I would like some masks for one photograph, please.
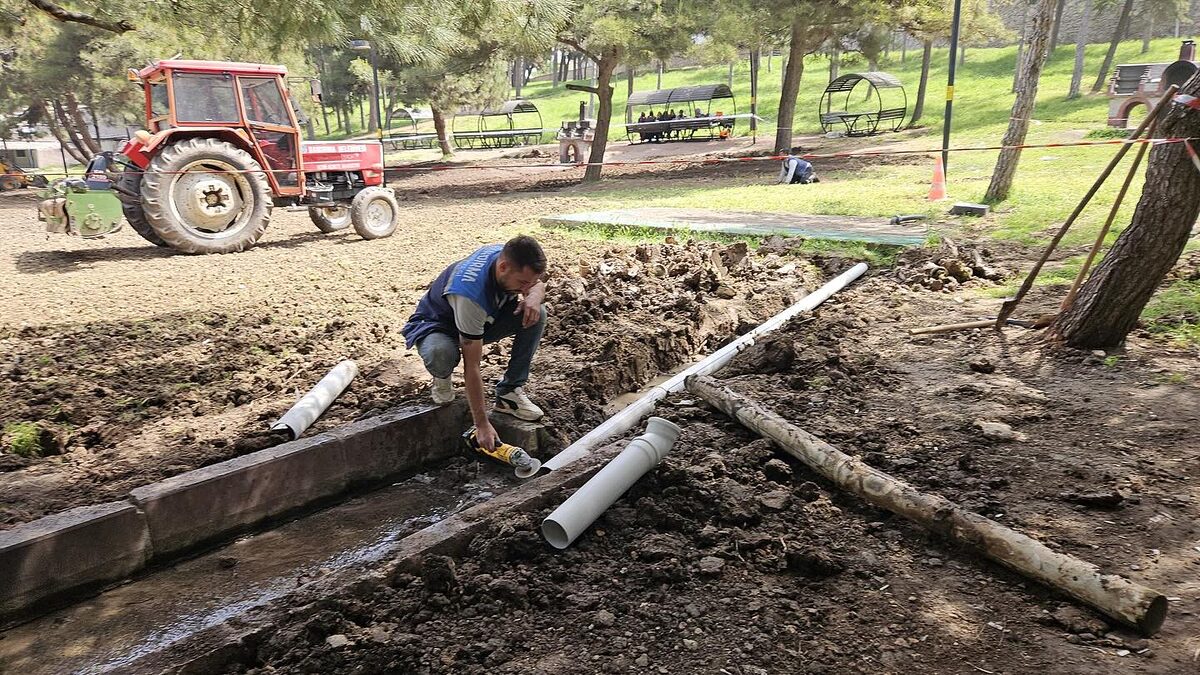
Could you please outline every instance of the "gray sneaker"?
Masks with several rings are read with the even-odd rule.
[[[524,393],[522,388],[517,388],[512,391],[502,395],[497,395],[494,407],[495,411],[511,415],[525,421],[536,421],[544,416],[544,411],[530,400]]]

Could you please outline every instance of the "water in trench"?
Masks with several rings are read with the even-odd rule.
[[[306,582],[334,572],[356,567],[365,569],[388,556],[406,536],[519,484],[509,469],[488,463],[468,462],[467,480],[439,478],[438,470],[429,471],[261,533],[243,537],[224,546],[151,573],[85,601],[0,633],[0,673],[120,673],[137,658],[282,596]]]

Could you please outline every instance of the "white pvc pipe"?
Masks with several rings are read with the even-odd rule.
[[[694,375],[710,375],[725,365],[738,353],[754,344],[759,337],[777,329],[801,312],[810,311],[865,273],[868,267],[865,263],[859,263],[749,332],[664,382],[651,388],[635,402],[601,424],[543,464],[544,469],[557,470],[581,458],[603,443],[630,430],[654,410],[657,402],[671,393],[682,391],[687,377]]]
[[[288,430],[294,440],[298,437],[319,418],[337,397],[347,388],[351,381],[358,373],[357,363],[352,360],[344,360],[338,364],[281,417],[271,426],[271,430]]]
[[[647,422],[646,433],[632,440],[625,449],[607,464],[543,521],[541,530],[548,543],[559,549],[565,549],[636,482],[656,466],[671,449],[681,431],[679,427],[663,418],[651,417]]]

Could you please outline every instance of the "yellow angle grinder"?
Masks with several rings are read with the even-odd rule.
[[[497,437],[497,444],[494,450],[490,451],[480,445],[476,437],[476,428],[473,426],[463,434],[463,440],[468,448],[489,458],[514,468],[514,472],[517,477],[522,479],[534,476],[541,467],[541,462],[519,447],[502,442]]]

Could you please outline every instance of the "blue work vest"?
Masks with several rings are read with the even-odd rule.
[[[461,295],[473,301],[482,307],[490,318],[494,318],[512,297],[497,282],[494,275],[495,263],[503,247],[502,243],[482,247],[466,258],[447,267],[432,283],[401,331],[406,340],[406,347],[411,348],[424,337],[433,332],[441,332],[455,337],[459,336],[452,307],[445,296],[449,294]]]

